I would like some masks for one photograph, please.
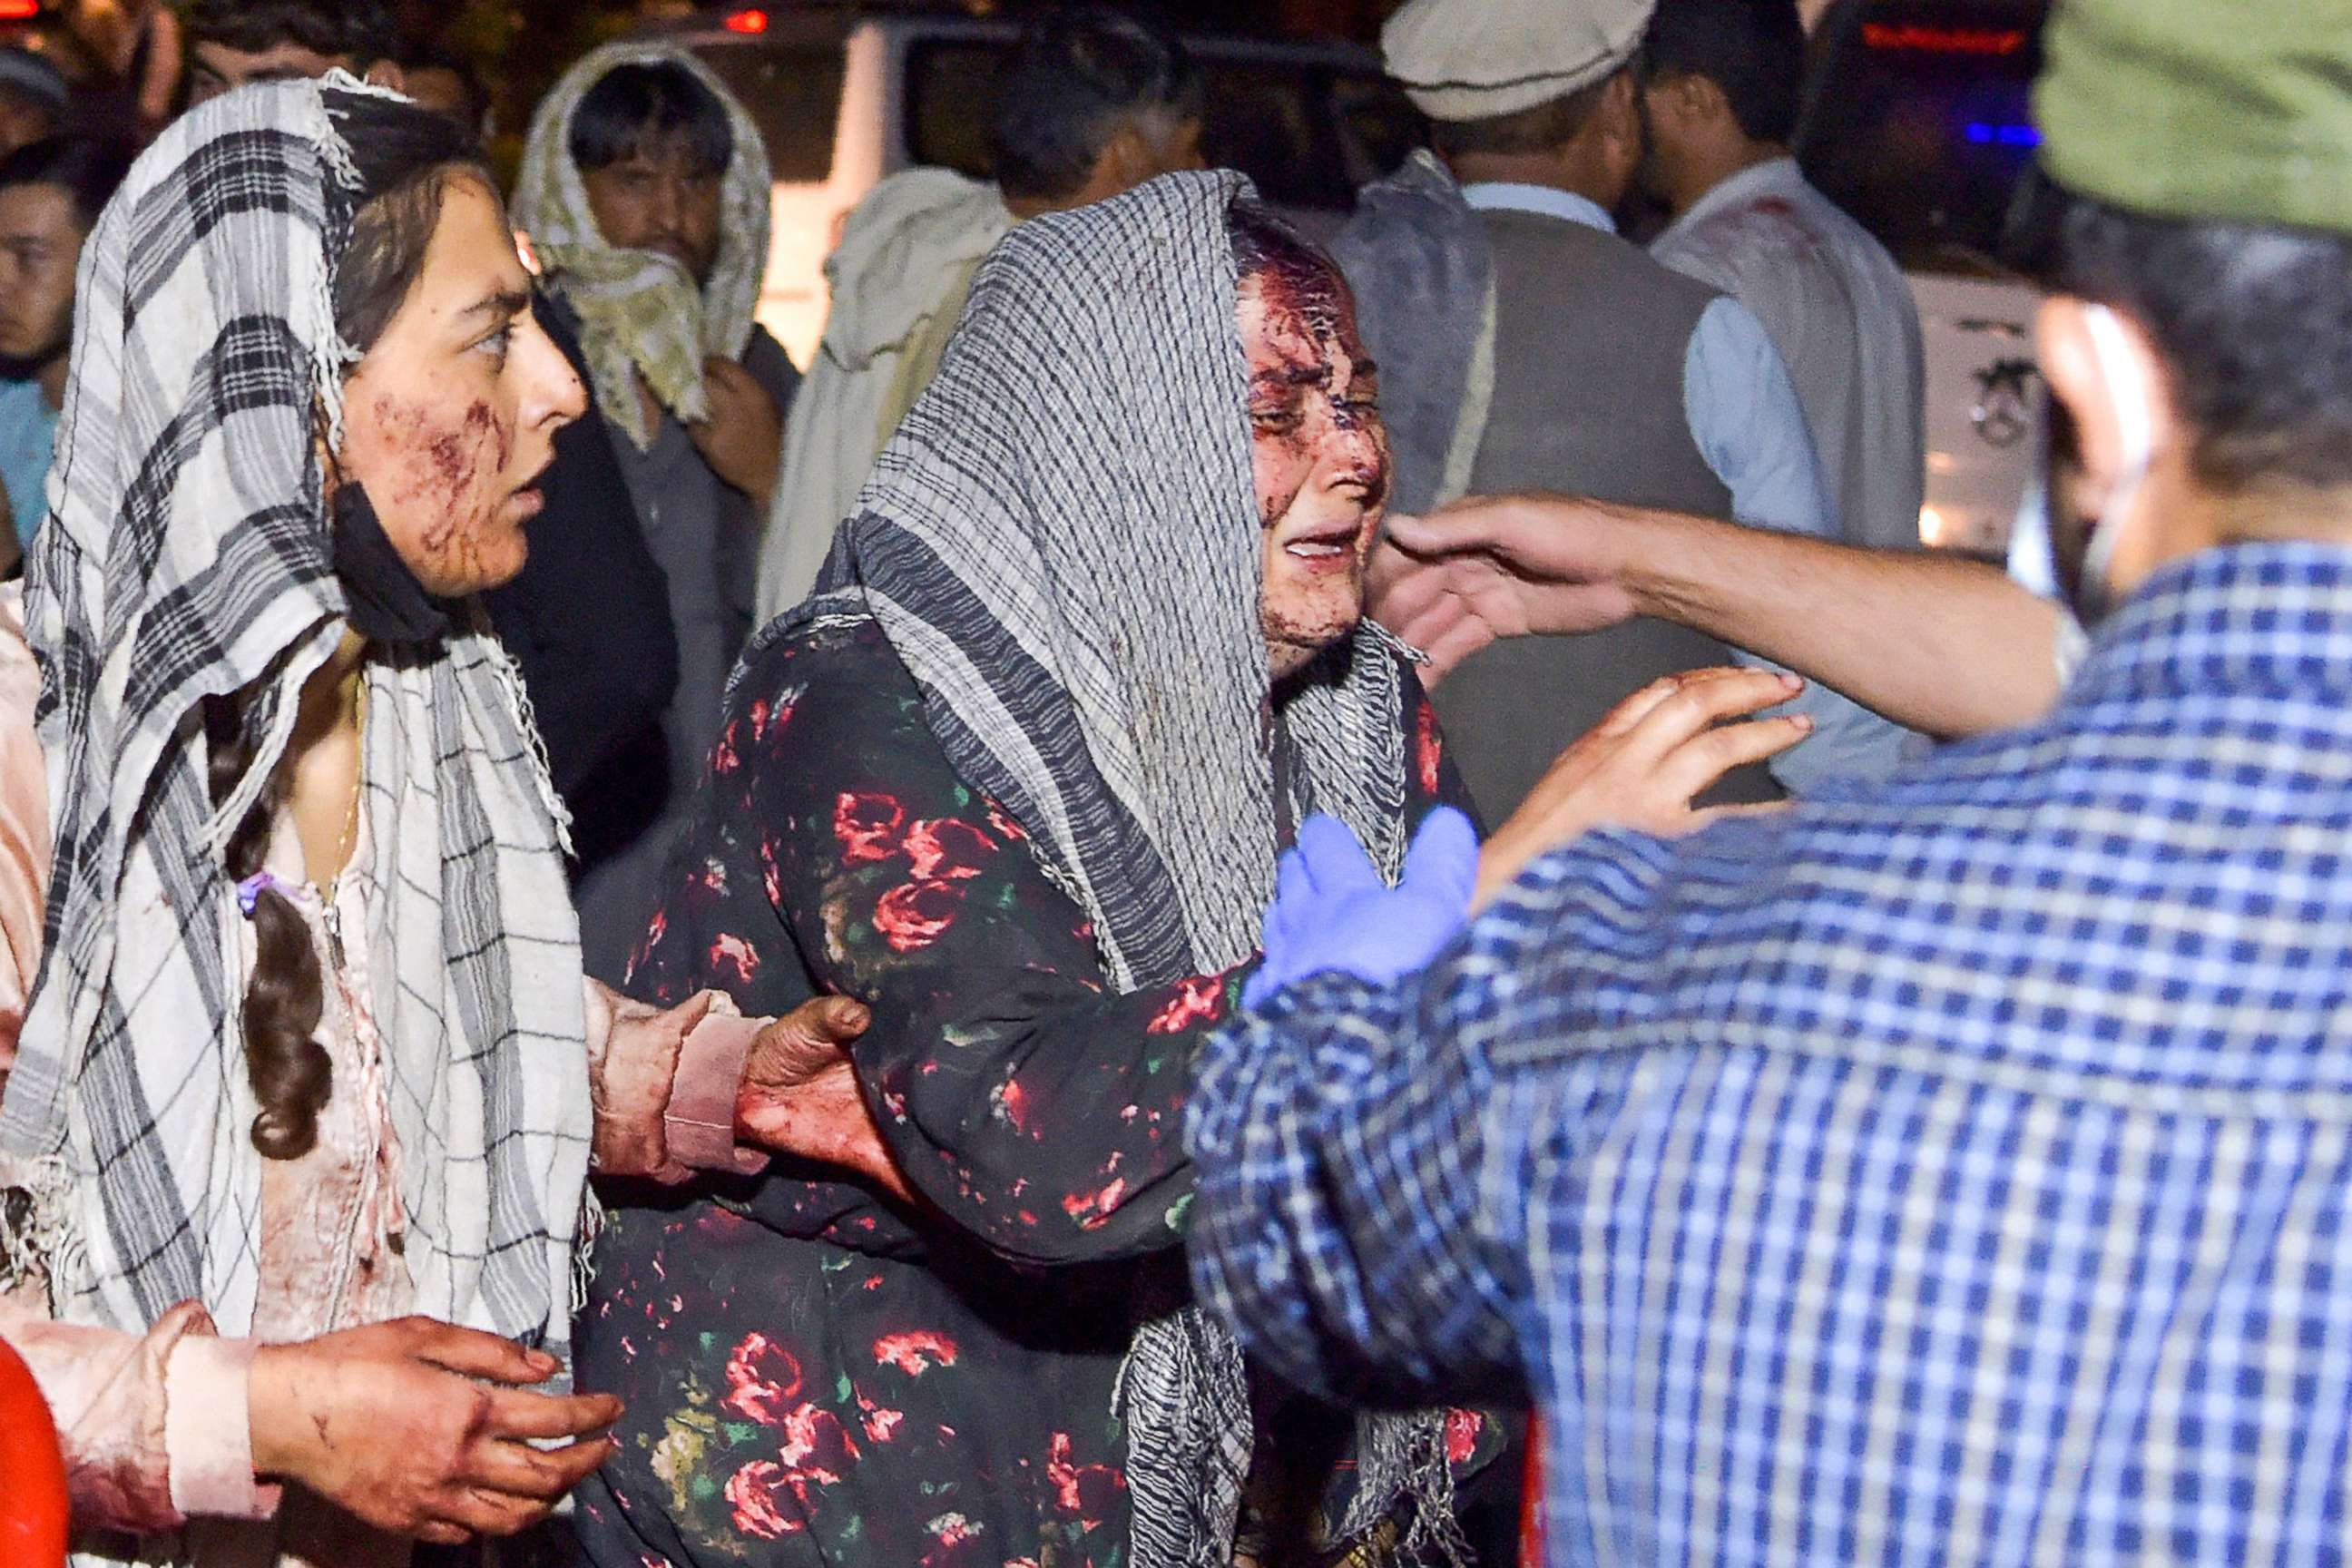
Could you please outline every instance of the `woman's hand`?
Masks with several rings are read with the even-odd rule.
[[[594,1116],[591,1164],[599,1175],[646,1177],[667,1183],[684,1182],[693,1173],[668,1157],[665,1123],[685,1039],[723,1000],[721,993],[704,993],[670,1010],[635,1002],[592,984],[588,1036],[591,1050],[591,1089]]]
[[[846,1170],[904,1202],[915,1197],[888,1152],[858,1084],[848,1047],[870,1024],[870,1010],[850,997],[819,996],[768,1026],[752,1048],[738,1095],[735,1129],[740,1142],[775,1152]]]
[[[514,1534],[546,1517],[557,1501],[616,1450],[604,1433],[621,1415],[620,1402],[604,1394],[558,1396],[525,1391],[557,1371],[555,1360],[493,1335],[414,1317],[257,1351],[249,1384],[248,1411],[257,1473],[299,1482],[373,1527],[437,1544],[462,1544],[477,1536]],[[560,1442],[561,1447],[535,1448],[531,1440]]]
[[[1679,837],[1723,817],[1778,809],[1775,805],[1695,809],[1690,803],[1733,768],[1773,757],[1801,741],[1811,730],[1811,719],[1795,715],[1737,723],[1723,722],[1788,701],[1804,689],[1801,679],[1776,672],[1712,668],[1677,674],[1653,683],[1624,701],[1565,752],[1513,816],[1489,838],[1481,855],[1475,905],[1483,909],[1534,860],[1596,827],[1618,825],[1662,837]]]

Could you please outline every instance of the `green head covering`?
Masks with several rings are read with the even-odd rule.
[[[2352,233],[2352,0],[2060,0],[2046,36],[2047,65],[2035,90],[2034,112],[2044,137],[2041,163],[2050,175],[2073,191],[2145,215]]]

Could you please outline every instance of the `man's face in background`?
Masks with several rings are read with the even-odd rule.
[[[723,170],[704,167],[683,135],[644,137],[613,164],[582,174],[592,213],[605,241],[615,247],[652,251],[677,261],[698,286],[707,282],[719,252]]]
[[[253,82],[314,79],[337,68],[350,68],[352,62],[348,56],[326,56],[295,43],[281,43],[261,52],[242,51],[216,42],[198,38],[191,47],[187,105],[192,108]]]

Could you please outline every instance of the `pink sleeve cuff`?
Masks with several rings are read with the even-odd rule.
[[[746,1063],[758,1036],[772,1021],[712,1013],[689,1033],[682,1045],[665,1121],[665,1138],[671,1161],[698,1171],[755,1174],[768,1167],[768,1155],[739,1147],[735,1134],[736,1106]]]
[[[173,1504],[183,1515],[257,1521],[273,1516],[282,1489],[258,1483],[253,1466],[247,1390],[256,1348],[255,1342],[190,1334],[173,1348],[165,1368],[165,1442]]]

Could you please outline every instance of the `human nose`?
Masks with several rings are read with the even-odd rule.
[[[527,426],[557,429],[578,419],[587,410],[586,390],[571,363],[533,315],[526,315],[518,324],[517,338],[511,352],[515,369],[523,378],[522,413]]]
[[[684,181],[666,177],[655,181],[654,219],[658,229],[665,234],[675,234],[681,228],[688,198]]]

